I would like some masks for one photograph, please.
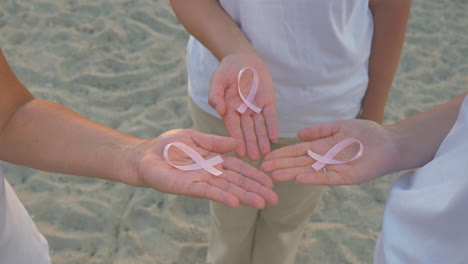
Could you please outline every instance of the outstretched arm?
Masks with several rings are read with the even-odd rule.
[[[439,147],[455,123],[464,99],[468,93],[464,93],[443,104],[424,112],[398,122],[392,125],[385,127],[392,136],[392,140],[397,148],[399,159],[392,172],[410,169],[420,167],[431,161]]]
[[[238,143],[235,153],[239,158],[247,155],[249,159],[255,161],[259,159],[260,154],[264,155],[270,152],[269,140],[276,141],[278,137],[278,132],[275,105],[275,97],[272,79],[268,69],[242,31],[216,0],[171,0],[171,4],[175,13],[188,32],[196,38],[208,48],[220,62],[220,65],[213,75],[211,81],[208,102],[218,113],[223,119],[228,135],[236,139]],[[259,87],[253,103],[264,110],[258,114],[249,109],[241,115],[235,110],[242,103],[237,90],[237,75],[240,70],[247,66],[255,68],[259,75]]]
[[[134,173],[139,155],[137,151],[144,141],[127,135],[103,126],[89,120],[61,105],[48,101],[34,98],[17,78],[10,68],[3,54],[0,51],[0,159],[15,164],[23,165],[46,171],[95,177],[118,181],[133,185],[138,185],[138,179]]]
[[[467,94],[466,93],[432,109],[391,125],[382,126],[372,121],[364,120],[343,120],[309,127],[298,132],[298,137],[306,142],[290,146],[274,151],[266,156],[262,168],[265,172],[272,172],[273,180],[284,181],[294,180],[300,183],[330,185],[356,184],[371,180],[391,173],[423,166],[431,160],[442,142],[456,121],[462,103]],[[361,158],[341,165],[326,165],[326,172],[314,170],[311,166],[315,161],[307,155],[307,149],[322,155],[339,142],[346,138],[355,138],[362,142],[364,149],[364,153]],[[348,160],[356,154],[356,149],[352,147],[347,147],[334,158],[340,160]]]
[[[277,202],[277,197],[271,189],[272,183],[268,176],[245,163],[232,157],[223,157],[224,162],[217,168],[224,172],[220,177],[214,176],[203,170],[181,171],[171,166],[163,159],[163,146],[176,141],[183,142],[193,148],[204,157],[209,157],[217,154],[231,152],[235,147],[235,140],[228,138],[203,134],[192,130],[177,130],[166,133],[151,141],[139,139],[93,122],[63,106],[49,101],[34,98],[15,76],[0,50],[0,160],[46,171],[100,178],[120,182],[135,186],[152,188],[167,193],[188,195],[196,197],[211,199],[235,207],[240,203],[257,208],[262,208],[266,202],[273,204]],[[187,162],[186,156],[171,154],[173,163]]]

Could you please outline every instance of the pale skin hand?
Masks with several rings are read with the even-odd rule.
[[[265,155],[270,152],[270,140],[275,142],[278,138],[278,128],[275,107],[275,97],[273,84],[271,76],[265,64],[254,53],[241,53],[227,56],[222,60],[220,65],[212,77],[209,98],[209,104],[216,109],[218,113],[222,118],[229,136],[237,140],[237,147],[235,152],[238,157],[243,158],[246,154],[249,159],[253,161],[257,161],[261,155]],[[236,110],[243,102],[238,93],[238,74],[240,70],[247,66],[257,69],[259,80],[259,84],[257,92],[253,101],[253,104],[263,109],[261,113],[256,113],[249,108],[242,114]],[[244,97],[246,97],[251,88],[252,75],[251,71],[245,71],[241,78],[240,85]]]
[[[394,124],[382,126],[372,121],[364,120],[343,120],[302,129],[298,133],[299,138],[305,141],[311,141],[290,146],[274,151],[266,156],[261,168],[266,172],[272,172],[272,178],[277,181],[288,181],[295,180],[300,183],[323,185],[339,185],[356,184],[371,180],[389,173],[416,168],[423,166],[432,160],[440,145],[455,123],[462,104],[468,93],[464,93],[434,108],[398,122]],[[322,155],[340,141],[346,138],[355,138],[362,142],[364,149],[363,155],[358,159],[341,165],[326,165],[326,172],[313,170],[310,165],[315,161],[307,155],[307,149]],[[357,149],[346,148],[334,159],[341,160],[348,160],[356,154]]]
[[[173,142],[181,142],[191,147],[206,159],[208,159],[221,153],[231,152],[236,146],[235,140],[230,138],[204,134],[194,130],[173,130],[163,134],[146,145],[137,169],[138,177],[141,181],[142,186],[153,188],[165,193],[189,195],[194,197],[210,199],[232,207],[237,207],[240,203],[258,209],[264,208],[266,202],[273,205],[277,203],[278,197],[272,190],[273,185],[271,179],[264,173],[256,169],[245,162],[233,157],[222,155],[223,163],[214,166],[224,173],[219,176],[215,176],[202,169],[190,171],[179,170],[165,161],[163,155],[163,150],[166,145]],[[184,165],[193,164],[193,160],[175,146],[169,150],[169,158],[172,163],[178,165]]]
[[[369,181],[390,172],[391,165],[398,163],[398,159],[397,150],[389,131],[382,126],[374,122],[365,120],[347,120],[318,125],[298,131],[299,139],[310,142],[301,143],[285,147],[272,152],[266,156],[262,165],[262,169],[266,172],[272,172],[272,178],[276,181],[295,181],[299,183],[321,185],[345,185],[356,184]],[[364,147],[364,154],[358,159],[345,164],[335,165],[325,165],[326,173],[322,170],[316,171],[310,166],[316,161],[307,155],[307,150],[323,155],[331,148],[340,141],[349,137],[359,139]],[[356,143],[347,147],[334,158],[337,160],[349,160],[356,154],[358,147]]]
[[[212,52],[215,57],[220,61],[220,65],[212,77],[209,99],[210,105],[215,108],[223,119],[228,135],[236,139],[238,144],[235,152],[238,157],[242,158],[246,156],[253,161],[257,161],[261,155],[269,154],[270,148],[269,140],[276,141],[278,137],[278,132],[274,96],[274,91],[271,76],[266,66],[258,56],[255,50],[233,19],[228,15],[217,0],[171,0],[172,8],[180,21],[191,35],[193,36]],[[256,114],[249,109],[242,116],[235,110],[242,102],[237,91],[237,75],[240,69],[247,66],[254,67],[259,73],[259,90],[256,95],[254,103],[264,109],[260,114]]]

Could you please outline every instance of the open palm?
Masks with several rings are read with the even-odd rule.
[[[238,157],[242,158],[246,155],[251,161],[256,161],[260,158],[260,154],[265,155],[270,152],[270,141],[276,141],[278,137],[278,128],[275,107],[275,94],[271,76],[266,66],[256,55],[236,54],[224,58],[212,77],[209,98],[210,105],[216,109],[218,113],[222,118],[229,136],[237,140],[237,145],[235,152]],[[259,82],[258,89],[253,102],[257,106],[263,109],[260,113],[256,113],[250,109],[241,114],[236,110],[243,102],[239,95],[238,88],[238,74],[241,69],[248,66],[257,70],[259,77]],[[245,98],[251,86],[252,73],[248,71],[242,76],[240,86]]]
[[[189,171],[179,170],[165,161],[163,155],[163,149],[168,143],[181,142],[191,147],[203,157],[208,159],[221,153],[231,152],[236,146],[235,140],[225,137],[204,134],[194,130],[186,130],[173,130],[165,133],[148,143],[140,160],[138,168],[138,174],[144,185],[166,193],[187,195],[200,198],[210,199],[235,208],[239,203],[256,208],[263,208],[266,202],[275,205],[278,199],[272,188],[272,182],[266,174],[256,169],[239,159],[227,156],[222,156],[224,163],[214,166],[224,174],[215,176],[202,169]],[[179,165],[186,165],[195,163],[185,153],[176,148],[171,148],[168,154],[172,163]]]
[[[389,172],[397,157],[397,152],[390,136],[386,129],[382,126],[371,121],[363,120],[345,120],[314,126],[298,131],[299,138],[307,142],[297,144],[285,147],[270,153],[266,156],[262,165],[262,169],[266,172],[272,172],[272,178],[277,181],[290,181],[294,180],[299,183],[322,185],[343,185],[356,184],[371,180],[384,175]],[[326,171],[322,170],[316,171],[310,166],[316,161],[307,155],[307,149],[322,155],[336,144],[346,138],[356,138],[364,145],[364,153],[360,158],[345,164],[335,165],[326,164]],[[357,152],[357,146],[352,145],[347,147],[334,158],[337,160],[350,160]]]

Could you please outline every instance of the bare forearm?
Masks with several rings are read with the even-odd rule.
[[[255,53],[254,49],[243,33],[232,19],[224,10],[216,0],[171,0],[172,7],[176,15],[188,32],[196,38],[204,45],[220,60],[228,55],[242,52]]]
[[[398,158],[399,162],[394,166],[393,170],[398,171],[420,167],[424,165],[433,158],[440,145],[450,131],[457,119],[463,100],[468,93],[466,93],[430,110],[403,120],[392,125],[386,126],[398,150]]]
[[[372,12],[374,23],[374,34],[372,42],[372,48],[369,63],[369,81],[368,88],[363,103],[361,118],[371,120],[380,123],[384,120],[384,111],[390,89],[400,60],[410,8],[410,0],[397,0],[393,1],[379,0],[370,1],[370,8]]]
[[[27,166],[46,171],[100,178],[118,181],[133,185],[138,185],[135,174],[136,168],[137,153],[135,152],[142,141],[93,122],[58,104],[44,100],[34,99],[19,107],[4,125],[0,131],[0,159],[12,163]]]

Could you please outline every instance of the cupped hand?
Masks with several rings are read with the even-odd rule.
[[[163,149],[168,143],[181,142],[192,148],[206,160],[222,153],[232,152],[236,145],[236,141],[231,138],[205,134],[189,129],[181,129],[167,132],[153,140],[146,142],[143,152],[138,163],[137,174],[142,186],[149,187],[165,193],[186,195],[194,197],[210,199],[232,207],[236,207],[241,204],[260,209],[264,207],[266,202],[273,205],[277,203],[278,197],[272,190],[273,185],[271,179],[264,173],[256,169],[245,162],[233,157],[222,155],[223,162],[214,167],[223,172],[220,176],[215,176],[202,169],[187,171],[179,170],[165,161],[163,154]],[[171,147],[168,152],[169,160],[175,165],[185,165],[194,164],[193,160],[176,147]]]
[[[319,185],[344,185],[357,184],[371,180],[390,172],[392,164],[396,164],[398,157],[395,145],[387,128],[371,121],[354,119],[356,120],[345,120],[313,126],[299,131],[297,136],[305,142],[285,147],[272,152],[265,157],[261,168],[266,172],[272,172],[272,178],[276,181],[295,181],[299,183]],[[323,155],[336,144],[345,138],[354,138],[362,142],[364,152],[360,158],[344,164],[335,165],[327,164],[324,170],[315,171],[310,165],[316,161],[306,154],[308,150]],[[353,144],[342,150],[334,159],[343,161],[352,159],[358,150],[358,144]]]
[[[226,56],[221,62],[219,66],[213,75],[211,81],[209,97],[209,104],[216,109],[218,113],[222,118],[228,135],[237,140],[237,146],[234,153],[240,158],[248,157],[251,161],[257,161],[261,155],[265,155],[270,152],[270,141],[276,141],[278,138],[278,129],[275,105],[275,93],[271,76],[267,67],[256,54],[250,53],[248,54],[237,54]],[[248,108],[242,115],[236,110],[243,102],[239,95],[238,88],[238,72],[245,67],[250,67],[255,68],[258,73],[259,81],[258,90],[252,103],[263,110],[259,114]],[[253,73],[247,71],[241,76],[240,87],[245,98],[251,87]]]

